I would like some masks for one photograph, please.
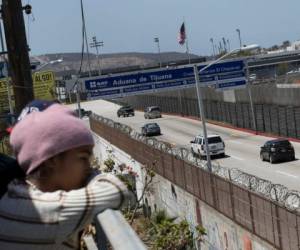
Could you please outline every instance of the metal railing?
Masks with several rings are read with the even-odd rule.
[[[108,209],[103,212],[97,215],[95,220],[96,230],[96,243],[92,235],[84,236],[84,241],[86,246],[88,250],[107,250],[109,245],[116,250],[142,250],[147,249],[134,231],[127,222],[120,212],[115,210]]]

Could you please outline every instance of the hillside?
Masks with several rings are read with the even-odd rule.
[[[136,66],[140,66],[144,67],[154,65],[158,65],[159,61],[159,55],[156,53],[139,53],[134,52],[130,53],[123,53],[107,54],[103,54],[99,56],[101,65],[101,69],[112,69],[121,67]],[[58,73],[67,72],[77,72],[80,66],[81,53],[58,53],[54,54],[48,54],[36,56],[31,56],[31,61],[38,62],[42,65],[58,59],[63,59],[63,61],[59,63],[49,64],[42,69],[45,70],[53,70]],[[180,60],[188,60],[187,54],[183,53],[173,52],[165,52],[161,54],[161,59],[163,63],[169,63],[174,62]],[[98,70],[98,64],[96,54],[89,54],[91,65],[91,70]],[[88,67],[87,54],[84,54],[83,71],[87,71]],[[198,55],[190,54],[191,58],[200,58]]]

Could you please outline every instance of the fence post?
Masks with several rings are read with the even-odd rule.
[[[279,215],[278,206],[279,205],[275,204],[275,211],[277,226],[278,237],[279,243],[279,249],[282,249],[282,244],[281,229]]]
[[[232,181],[230,169],[228,169],[230,184],[229,182],[230,188],[230,198],[232,206],[232,211],[233,221],[236,221],[235,210],[234,196],[233,193]]]
[[[255,233],[255,227],[253,208],[253,204],[251,195],[250,191],[247,191],[249,201],[250,209],[251,224],[252,228],[252,232]]]

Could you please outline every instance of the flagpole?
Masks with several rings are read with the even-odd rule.
[[[190,56],[188,43],[188,39],[186,39],[186,49],[188,57],[188,61],[190,65],[191,64],[191,60]]]
[[[191,61],[190,55],[189,51],[189,48],[188,39],[189,41],[188,37],[187,26],[185,20],[185,18],[183,18],[183,20],[185,27],[186,40],[185,45],[186,43],[186,52],[188,56],[188,62],[190,65]]]

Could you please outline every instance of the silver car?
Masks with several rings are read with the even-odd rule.
[[[151,106],[149,107],[148,107],[145,109],[144,118],[147,119],[161,118],[162,117],[160,108],[157,106]]]

